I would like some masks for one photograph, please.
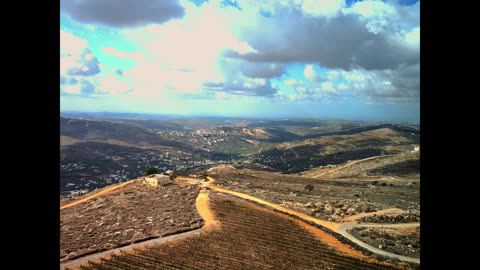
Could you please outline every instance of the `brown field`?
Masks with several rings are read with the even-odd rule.
[[[354,215],[373,212],[385,209],[398,208],[402,210],[420,214],[420,183],[417,178],[415,186],[410,184],[412,179],[382,177],[370,178],[352,177],[336,179],[310,178],[296,175],[264,172],[246,169],[236,169],[232,167],[215,170],[208,172],[215,180],[215,184],[236,191],[258,197],[317,218],[334,221],[340,221]],[[304,189],[310,183],[314,189],[310,191]]]
[[[137,251],[133,253],[114,255],[110,258],[81,267],[81,269],[215,269],[381,269],[411,269],[408,265],[400,263],[396,264],[381,262],[358,255],[353,257],[339,251],[341,243],[334,248],[319,240],[318,236],[312,229],[298,221],[248,202],[230,196],[210,192],[211,199],[210,206],[221,225],[214,230],[172,243],[165,244]]]
[[[200,228],[203,224],[203,220],[196,211],[195,202],[199,189],[193,186],[173,184],[155,188],[143,185],[141,181],[137,181],[100,196],[94,197],[84,202],[60,210],[60,260],[63,262],[86,255],[119,247],[149,239]]]

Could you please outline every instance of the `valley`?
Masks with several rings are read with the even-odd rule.
[[[236,119],[206,121],[177,120],[173,126],[171,120],[61,119],[61,180],[60,262],[63,269],[137,269],[142,266],[151,269],[362,269],[418,269],[420,254],[420,131],[412,127],[400,125],[341,121],[300,120],[268,121]],[[157,187],[147,186],[143,176],[145,167],[157,167],[161,172],[170,171],[171,182]]]

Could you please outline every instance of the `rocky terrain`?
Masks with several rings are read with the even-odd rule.
[[[367,213],[390,208],[399,208],[419,215],[420,211],[420,183],[412,184],[411,179],[394,179],[375,180],[367,178],[315,179],[295,175],[245,169],[238,169],[233,166],[224,166],[204,172],[216,179],[216,184],[234,190],[250,194],[280,204],[309,215],[323,219],[337,221],[347,217],[361,213]],[[311,190],[307,189],[308,184],[312,186]]]
[[[359,218],[358,221],[362,222],[371,223],[403,223],[420,222],[420,217],[418,213],[414,212],[412,213],[398,214],[388,215],[382,214],[384,215],[379,215],[375,214],[371,216]]]
[[[164,186],[154,187],[144,185],[140,180],[107,194],[102,195],[77,205],[60,210],[60,261],[65,261],[89,254],[122,246],[149,239],[199,228],[203,225],[203,221],[197,212],[195,205],[195,200],[199,191],[195,186],[172,184]]]
[[[355,228],[350,231],[357,238],[373,246],[386,251],[397,254],[416,258],[420,258],[420,227],[404,229],[382,228]]]

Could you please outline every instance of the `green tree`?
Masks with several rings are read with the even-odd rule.
[[[156,174],[160,172],[159,171],[156,167],[151,166],[149,167],[145,170],[145,174],[143,175],[147,176],[152,174]]]

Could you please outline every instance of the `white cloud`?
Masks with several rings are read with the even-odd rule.
[[[388,3],[382,1],[372,0],[365,1],[355,2],[351,7],[344,10],[345,14],[352,13],[362,15],[367,22],[366,25],[369,30],[374,33],[382,32],[392,19],[397,19],[398,17],[395,7]]]
[[[337,70],[328,70],[326,74],[328,80],[332,80],[330,81],[337,80],[341,75],[341,73]]]
[[[326,99],[337,94],[349,92],[364,97],[418,100],[418,75],[411,75],[419,61],[418,52],[420,36],[417,7],[403,7],[390,2],[370,1],[357,2],[348,8],[340,0],[268,0],[262,1],[238,0],[241,11],[231,7],[220,7],[222,1],[217,0],[204,3],[199,7],[186,0],[180,0],[186,14],[182,20],[174,20],[161,24],[147,25],[133,29],[125,29],[118,31],[141,49],[135,52],[127,52],[105,46],[104,52],[119,58],[135,60],[136,66],[117,74],[99,74],[97,80],[89,80],[100,91],[114,95],[128,94],[137,97],[158,97],[164,95],[179,95],[230,100],[241,95],[253,97],[266,96],[284,98],[288,95],[279,92],[272,79],[284,74],[286,65],[293,63],[305,63],[303,74],[308,80],[284,79],[283,84],[291,90],[290,98],[297,100],[311,100]],[[92,53],[81,54],[88,48],[88,42],[61,29],[61,69],[63,74],[74,67],[81,73],[93,72],[89,65],[78,65],[78,57],[88,61],[96,59]],[[66,93],[82,93],[74,84],[64,87]],[[260,15],[260,11],[275,15],[267,18]]]
[[[79,84],[75,84],[77,85],[63,85],[61,88],[62,91],[68,94],[80,94],[81,92],[81,85]]]
[[[93,55],[88,47],[88,43],[85,39],[78,37],[67,31],[60,29],[60,74],[64,74],[86,76],[91,76],[96,74],[100,72],[101,67],[99,62],[97,58]]]
[[[80,56],[83,50],[87,48],[88,44],[87,40],[76,36],[69,32],[62,29],[60,29],[60,52],[65,56],[70,56],[68,55],[76,56]]]
[[[121,59],[133,59],[137,61],[138,62],[143,60],[144,58],[144,54],[138,51],[132,52],[127,52],[116,49],[112,47],[106,47],[102,50],[106,53]]]
[[[334,92],[335,91],[333,85],[333,83],[331,82],[323,82],[321,85],[320,90],[331,92]]]
[[[345,1],[343,0],[304,0],[302,4],[301,3],[302,10],[304,13],[313,15],[318,16],[335,16],[339,10],[340,11],[345,5]]]
[[[338,89],[344,91],[342,90],[347,90],[349,88],[347,84],[343,83],[340,83],[340,85],[339,83],[337,87]]]
[[[311,81],[312,81],[316,80],[317,76],[316,72],[313,65],[306,65],[305,69],[304,70],[304,76]]]
[[[413,47],[418,48],[420,44],[420,27],[415,27],[410,31],[405,34],[404,37],[407,44]]]
[[[81,55],[84,50],[88,48],[88,42],[84,39],[76,36],[71,33],[61,29],[60,32],[60,74],[66,74],[68,70],[69,70],[76,66],[78,60],[82,57]]]

